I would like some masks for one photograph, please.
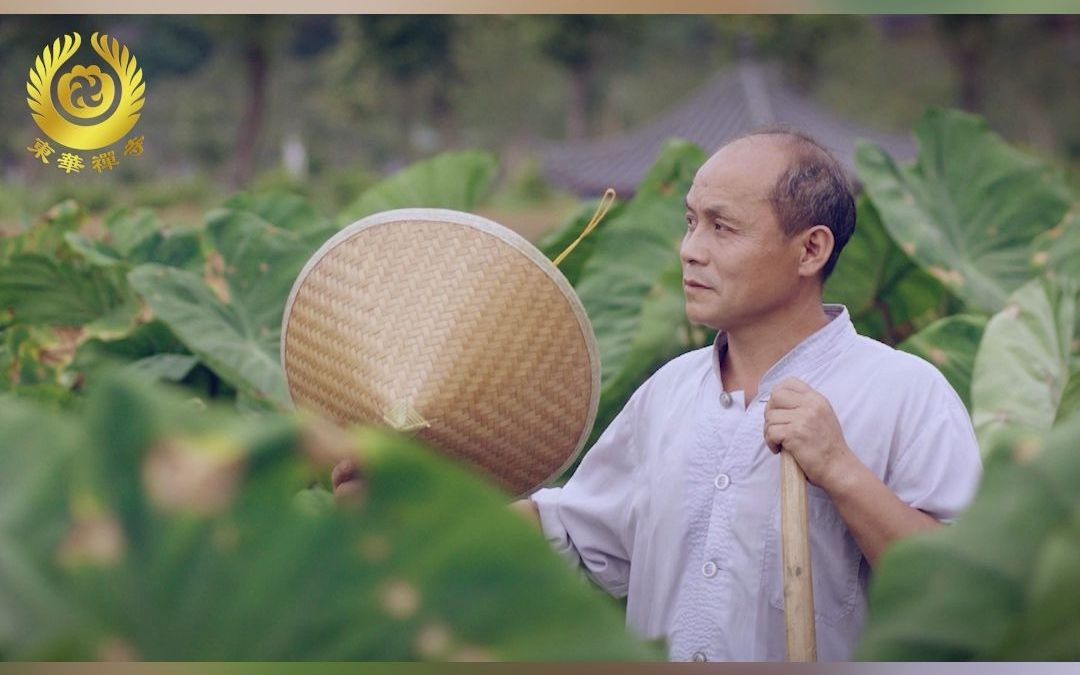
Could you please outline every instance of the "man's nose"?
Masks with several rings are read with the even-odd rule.
[[[680,245],[680,258],[684,266],[692,263],[701,264],[705,264],[705,249],[701,240],[701,227],[697,227],[692,230],[688,229],[683,238]]]

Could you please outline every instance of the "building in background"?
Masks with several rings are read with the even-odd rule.
[[[543,172],[551,183],[583,197],[595,197],[611,186],[623,197],[631,196],[668,140],[675,137],[686,139],[710,153],[731,138],[766,125],[787,125],[811,134],[835,154],[854,177],[854,149],[859,138],[878,144],[897,160],[907,162],[916,155],[916,144],[909,136],[880,132],[841,117],[784,84],[776,71],[749,60],[743,60],[731,69],[716,76],[685,101],[675,106],[658,119],[626,133],[590,141],[571,141],[545,144],[540,150]]]

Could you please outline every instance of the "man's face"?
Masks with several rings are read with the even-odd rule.
[[[777,179],[787,167],[788,157],[782,144],[775,137],[760,136],[741,139],[719,149],[698,171],[686,198],[688,227],[680,248],[688,320],[717,329],[730,330],[749,324],[791,302],[798,287],[798,266],[801,253],[801,237],[788,238],[781,231],[768,198]]]

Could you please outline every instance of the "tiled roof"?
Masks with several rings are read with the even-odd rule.
[[[897,160],[907,162],[915,156],[916,148],[914,140],[905,135],[878,132],[841,117],[783,84],[778,75],[757,64],[745,62],[713,78],[688,99],[674,107],[658,119],[626,133],[596,140],[550,143],[540,148],[544,173],[551,182],[582,196],[598,196],[608,187],[614,187],[622,197],[631,195],[655,160],[667,140],[676,137],[691,141],[707,152],[712,152],[730,138],[765,125],[782,124],[807,132],[832,151],[854,176],[853,155],[856,141],[861,138],[878,144]]]

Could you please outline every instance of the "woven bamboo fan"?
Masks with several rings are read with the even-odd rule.
[[[381,424],[411,434],[443,453],[470,464],[513,495],[522,497],[564,471],[582,450],[595,419],[599,399],[600,369],[595,336],[581,303],[562,273],[538,249],[514,232],[490,220],[472,214],[442,209],[401,209],[372,215],[344,228],[318,250],[301,271],[291,291],[283,316],[281,358],[293,402],[343,424]]]

